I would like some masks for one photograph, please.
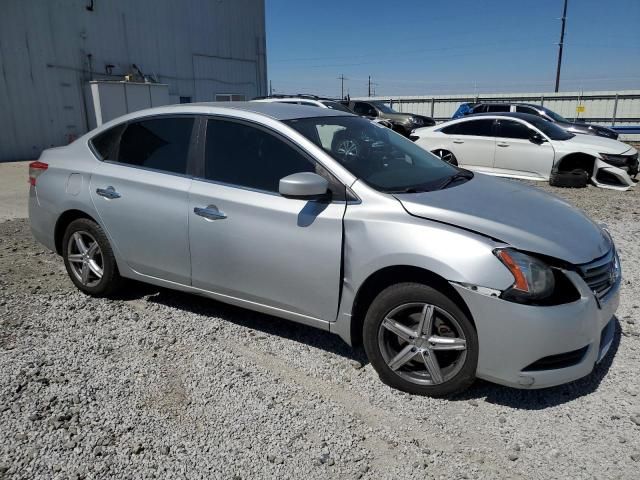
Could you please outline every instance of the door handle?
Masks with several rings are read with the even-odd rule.
[[[502,147],[508,147],[511,145],[507,143],[498,143],[497,146]]]
[[[104,189],[100,188],[96,189],[97,196],[98,195],[104,197],[108,199],[116,199],[121,197],[121,194],[116,191],[113,186],[109,186]]]
[[[453,143],[456,144],[462,144],[465,142],[462,140],[453,140]]]
[[[197,207],[194,208],[194,213],[199,216],[203,217],[208,220],[219,220],[228,218],[225,213],[218,210],[218,208],[214,205],[210,205],[205,208]]]

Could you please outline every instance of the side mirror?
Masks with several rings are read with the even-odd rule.
[[[537,144],[541,144],[547,141],[540,133],[536,132],[532,132],[530,135],[529,140],[533,143]]]
[[[325,196],[328,192],[329,182],[323,177],[315,173],[309,172],[300,172],[282,178],[279,182],[279,191],[280,195],[290,198],[309,199]]]

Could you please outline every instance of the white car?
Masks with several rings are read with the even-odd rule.
[[[552,186],[585,187],[589,180],[599,187],[626,190],[635,184],[631,177],[638,174],[638,153],[636,149],[617,140],[596,136],[569,133],[554,124],[534,115],[519,113],[501,113],[497,114],[478,114],[447,122],[435,126],[415,130],[416,143],[423,148],[434,153],[450,163],[486,174],[524,179],[549,181]]]

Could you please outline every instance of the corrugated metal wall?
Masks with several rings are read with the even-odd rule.
[[[180,97],[191,97],[192,101],[213,101],[216,94],[241,94],[250,97],[266,94],[266,52],[264,0],[33,0],[3,0],[0,12],[0,161],[36,158],[44,148],[65,144],[88,130],[86,84],[91,79],[122,79],[135,63],[145,75],[153,75],[159,82],[168,84],[171,99],[177,103]]]

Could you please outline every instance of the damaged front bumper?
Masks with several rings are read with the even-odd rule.
[[[596,159],[594,164],[593,173],[590,180],[596,187],[625,191],[634,186],[635,182],[632,180],[631,175],[635,176],[638,172],[638,167],[637,158],[635,165],[631,165],[623,167],[616,167],[600,159]]]

